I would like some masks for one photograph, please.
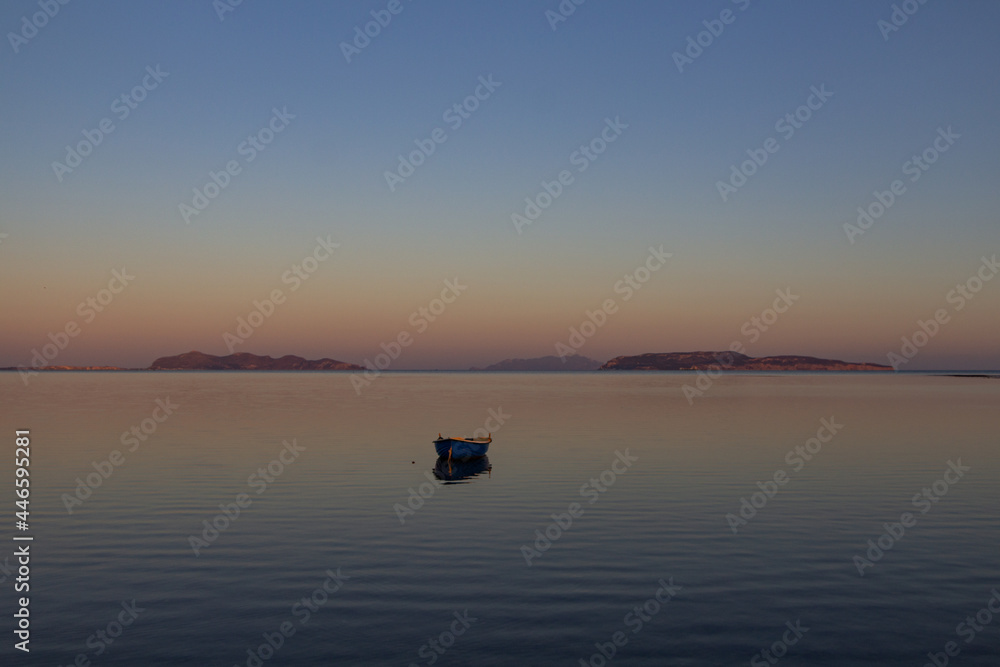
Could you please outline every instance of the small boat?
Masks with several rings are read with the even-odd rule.
[[[433,441],[438,456],[453,460],[466,461],[480,457],[485,456],[492,440],[490,433],[487,437],[471,438],[460,438],[444,437],[439,433],[438,438]]]

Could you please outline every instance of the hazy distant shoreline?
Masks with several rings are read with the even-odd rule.
[[[551,356],[523,359],[508,359],[483,368],[455,369],[378,369],[380,373],[449,372],[454,373],[671,373],[750,374],[823,373],[914,373],[963,377],[996,378],[999,371],[978,369],[970,370],[918,370],[896,371],[890,366],[866,362],[849,362],[798,355],[781,355],[756,358],[734,352],[693,352],[653,353],[616,357],[604,363],[578,355],[563,357]],[[309,360],[293,355],[287,355],[277,358],[246,353],[217,356],[194,351],[184,354],[158,358],[147,368],[129,368],[110,366],[65,366],[3,367],[0,371],[15,372],[344,372],[363,372],[373,370],[360,365],[328,358]]]
[[[719,373],[734,376],[831,375],[924,375],[959,378],[1000,379],[1000,370],[922,370],[914,369],[893,371],[801,370],[733,370],[721,369]],[[203,373],[216,374],[280,374],[289,373],[300,374],[353,373],[358,371],[344,370],[299,370],[187,369],[159,370],[147,368],[111,368],[59,367],[55,368],[35,368],[30,370],[49,374],[68,373],[81,374],[85,373],[102,374],[148,373],[165,374]],[[619,377],[623,375],[695,375],[705,371],[689,370],[651,370],[639,372],[623,372],[609,373],[597,370],[583,371],[515,370],[489,371],[477,369],[396,369],[380,371],[381,373],[397,375],[429,373],[439,374],[488,375],[522,375],[527,374],[550,375],[594,375]],[[2,367],[0,373],[15,373],[20,370],[15,367]]]

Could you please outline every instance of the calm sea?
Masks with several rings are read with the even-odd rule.
[[[725,376],[686,399],[694,374],[385,374],[357,395],[345,373],[44,373],[25,388],[14,372],[0,375],[7,454],[0,462],[0,479],[12,523],[14,429],[31,429],[31,654],[14,651],[12,574],[2,573],[6,622],[0,664],[66,665],[700,665],[916,666],[938,664],[995,667],[1000,660],[1000,574],[1000,380],[909,375],[806,374]],[[430,441],[439,434],[471,435],[479,428],[493,433],[488,465],[439,464]],[[0,552],[0,561],[11,570],[13,545]]]

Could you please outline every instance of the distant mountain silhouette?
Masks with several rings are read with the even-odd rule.
[[[683,371],[717,369],[736,371],[890,371],[892,366],[863,362],[849,362],[796,355],[782,355],[756,358],[740,353],[724,351],[697,351],[693,352],[655,353],[617,357],[603,364],[580,355],[551,356],[523,359],[507,359],[483,368],[469,368],[479,372],[505,371],[542,372],[612,370],[625,371],[659,370],[664,371]],[[27,370],[40,371],[214,370],[227,371],[239,370],[256,371],[365,371],[364,366],[327,358],[312,361],[291,354],[276,358],[245,353],[217,356],[194,351],[183,354],[161,357],[155,360],[148,369],[132,369],[109,366],[58,366],[32,367]],[[7,367],[0,371],[15,371],[16,367]]]
[[[674,371],[715,369],[749,371],[804,371],[892,371],[892,366],[870,363],[856,363],[794,355],[785,355],[755,358],[740,353],[724,351],[720,352],[698,351],[675,353],[650,353],[638,355],[617,357],[602,365],[600,370],[669,370]]]
[[[470,368],[471,371],[534,371],[538,372],[547,371],[591,371],[596,370],[601,366],[601,362],[579,355],[569,355],[562,357],[550,355],[542,357],[525,359],[507,359],[484,368]]]
[[[158,358],[152,364],[148,370],[218,370],[293,371],[357,371],[366,370],[362,366],[326,358],[318,360],[309,360],[293,355],[287,355],[277,359],[267,356],[261,356],[248,353],[237,353],[226,356],[215,356],[195,351],[183,354]]]

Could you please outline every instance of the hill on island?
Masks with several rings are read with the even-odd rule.
[[[242,370],[265,371],[364,371],[365,367],[327,358],[316,360],[309,360],[293,355],[286,355],[276,359],[269,356],[261,356],[248,353],[237,353],[225,356],[217,356],[193,351],[188,353],[158,358],[152,364],[148,370]]]
[[[593,371],[601,368],[601,362],[579,355],[569,355],[562,357],[551,355],[542,357],[525,359],[507,359],[483,368],[470,368],[470,371],[528,371],[541,372],[564,371]]]
[[[675,353],[649,353],[638,355],[617,357],[602,365],[600,370],[640,370],[683,371],[716,369],[742,371],[892,371],[892,366],[870,363],[856,363],[794,355],[786,355],[755,358],[741,353],[725,351],[718,352],[706,351]]]

